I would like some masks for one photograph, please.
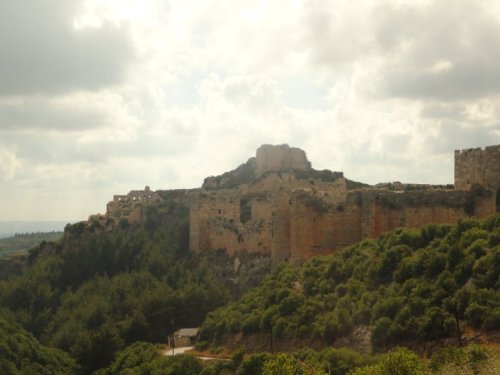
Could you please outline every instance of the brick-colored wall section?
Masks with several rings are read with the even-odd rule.
[[[340,206],[326,205],[322,206],[311,204],[311,199],[318,199],[312,195],[303,193],[292,200],[290,232],[290,258],[292,262],[318,255],[331,253],[338,249],[355,243],[367,238],[375,238],[388,231],[401,227],[417,228],[429,224],[438,224],[453,223],[472,214],[482,217],[494,214],[494,205],[493,194],[484,192],[480,195],[470,191],[443,191],[409,192],[405,193],[388,191],[360,190],[348,194],[344,205]],[[474,212],[467,212],[472,201]]]
[[[280,182],[279,188],[265,194],[247,193],[242,195],[238,190],[212,191],[199,191],[196,200],[193,200],[191,212],[191,251],[199,251],[213,249],[224,249],[230,254],[240,251],[266,253],[271,255],[276,262],[288,259],[295,261],[329,253],[367,238],[374,238],[385,232],[400,227],[419,227],[432,223],[453,223],[462,218],[473,215],[483,217],[495,213],[494,193],[487,192],[435,190],[403,192],[374,189],[358,190],[343,194],[344,200],[334,199],[324,191],[319,190],[319,184],[311,188],[308,181],[303,182],[303,188],[297,188],[298,182],[294,179],[288,187]],[[246,198],[251,211],[246,221],[241,223],[240,203]]]

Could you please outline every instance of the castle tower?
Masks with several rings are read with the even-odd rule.
[[[483,149],[479,148],[459,150],[455,150],[455,188],[458,190],[469,190],[474,186],[480,186],[495,193],[496,199],[496,211],[500,213],[500,145],[486,147]]]
[[[263,145],[258,148],[256,154],[256,176],[259,177],[263,174],[270,171],[291,170],[289,169],[307,170],[311,168],[311,164],[307,159],[305,152],[298,148],[290,147],[286,144],[281,145]]]

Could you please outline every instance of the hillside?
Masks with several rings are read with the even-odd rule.
[[[52,231],[52,232],[21,233],[16,234],[13,236],[4,238],[0,238],[0,258],[4,258],[14,254],[27,253],[29,249],[38,245],[44,241],[56,241],[62,238],[63,232]]]
[[[241,345],[257,350],[293,350],[305,345],[321,348],[330,345],[349,345],[366,350],[383,350],[396,345],[418,346],[423,343],[446,339],[455,344],[466,327],[487,331],[500,330],[500,216],[496,215],[485,220],[469,219],[462,220],[456,225],[429,225],[421,229],[399,229],[374,240],[366,240],[328,256],[314,258],[298,268],[283,263],[261,285],[244,296],[240,301],[228,305],[210,314],[202,326],[202,339],[217,345],[226,345],[234,348]]]
[[[252,290],[237,302],[228,304],[228,292],[215,273],[220,271],[187,250],[187,207],[168,195],[160,204],[145,206],[145,223],[134,225],[123,224],[111,232],[95,221],[68,226],[63,239],[57,242],[46,242],[31,251],[21,275],[0,282],[0,316],[14,326],[20,325],[38,340],[35,344],[63,350],[75,360],[81,374],[89,374],[98,369],[125,366],[121,358],[129,355],[134,366],[147,366],[147,358],[153,358],[157,366],[170,366],[174,362],[158,360],[151,345],[143,359],[137,357],[144,347],[137,342],[164,343],[167,335],[177,328],[202,325],[202,339],[215,345],[233,348],[244,346],[250,352],[256,349],[265,351],[294,350],[305,345],[323,352],[302,351],[294,358],[322,358],[332,363],[348,360],[350,368],[370,364],[372,360],[348,351],[334,351],[330,346],[348,346],[364,350],[384,350],[398,344],[413,347],[439,339],[451,338],[449,342],[456,342],[457,320],[462,333],[466,327],[488,331],[499,329],[500,216],[485,220],[467,219],[456,225],[436,225],[417,230],[401,229],[374,240],[367,240],[329,256],[314,258],[298,268],[283,262],[258,288]],[[249,374],[275,357],[255,354],[242,361],[228,363],[234,373]],[[216,372],[214,365],[212,374],[225,373],[222,364]],[[51,352],[68,362],[68,357],[59,352]],[[38,356],[33,366],[44,362]]]
[[[146,207],[144,223],[132,226],[124,223],[113,231],[108,231],[97,222],[84,222],[67,226],[63,239],[57,242],[45,242],[30,251],[21,274],[0,282],[0,318],[20,326],[31,334],[44,346],[59,348],[69,354],[81,369],[78,373],[89,374],[98,369],[108,366],[120,350],[137,341],[143,341],[164,343],[168,335],[178,328],[200,325],[208,312],[226,303],[228,299],[227,290],[216,281],[210,269],[205,265],[196,263],[187,249],[188,224],[187,207],[178,203],[167,194],[162,204]],[[0,365],[5,364],[0,355]]]

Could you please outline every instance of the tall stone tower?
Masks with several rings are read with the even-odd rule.
[[[302,170],[306,170],[311,169],[311,165],[306,156],[305,152],[298,148],[290,147],[286,144],[281,145],[263,145],[258,148],[256,154],[256,176],[259,177],[263,174],[270,171],[291,170],[291,169]]]
[[[495,194],[496,206],[496,211],[500,213],[500,145],[496,145],[487,147],[483,149],[479,148],[459,150],[455,150],[455,189],[460,190],[469,190],[475,186],[480,186],[487,190],[491,191]]]
[[[495,191],[500,188],[500,145],[486,147],[485,149],[478,148],[461,150],[455,150],[455,188],[458,190],[469,190],[474,185],[480,185],[486,189]]]

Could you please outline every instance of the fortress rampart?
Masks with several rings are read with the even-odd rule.
[[[366,186],[349,190],[348,186],[363,186],[348,181],[341,172],[319,171],[312,169],[304,151],[284,145],[263,145],[257,151],[256,156],[232,171],[219,176],[206,178],[202,188],[184,192],[183,204],[189,205],[189,249],[196,253],[221,249],[232,255],[242,252],[272,256],[274,262],[288,260],[295,262],[318,255],[327,254],[367,238],[374,238],[387,231],[400,227],[420,227],[427,224],[455,223],[459,219],[470,216],[484,217],[500,211],[498,200],[498,190],[500,186],[500,146],[493,146],[482,149],[455,151],[455,188],[451,185],[441,186],[393,183],[379,184],[374,187]],[[126,195],[118,195],[108,203],[106,217],[113,218],[115,223],[124,218],[132,224],[143,220],[143,208],[145,204],[154,204],[162,201],[161,195],[147,187],[143,190],[133,191]]]
[[[297,164],[291,163],[287,147],[265,145],[258,149],[254,162],[255,167],[254,182],[243,183],[233,189],[212,191],[201,189],[195,193],[190,219],[190,247],[193,252],[214,249],[225,249],[230,255],[240,251],[269,253],[276,262],[287,259],[297,261],[318,255],[327,254],[366,238],[374,238],[387,231],[400,227],[420,227],[427,224],[453,223],[462,218],[469,216],[485,217],[496,212],[496,191],[491,188],[499,185],[500,146],[486,148],[487,156],[470,156],[467,150],[455,152],[456,168],[458,172],[457,187],[393,183],[349,191],[346,187],[346,180],[339,171],[329,179],[316,178],[321,175],[312,169],[303,152],[296,152]],[[231,181],[229,173],[224,175],[226,181]],[[480,185],[482,189],[471,189]],[[469,183],[461,184],[468,179]]]

